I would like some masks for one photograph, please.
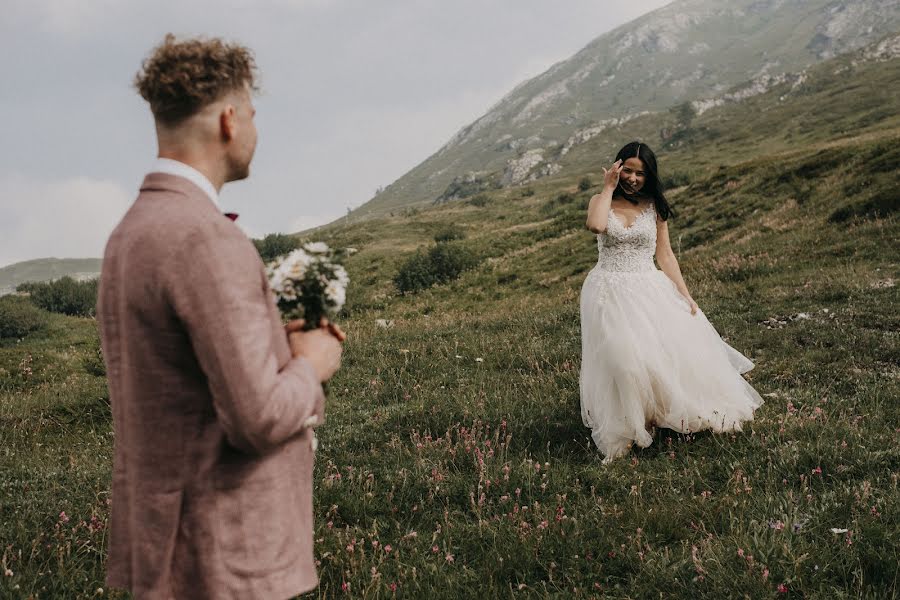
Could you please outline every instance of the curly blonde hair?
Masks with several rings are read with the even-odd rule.
[[[141,69],[135,77],[134,85],[142,97],[149,103],[154,117],[163,124],[170,126],[177,125],[229,92],[249,86],[250,90],[255,90],[256,64],[251,50],[243,46],[226,43],[219,38],[205,39],[200,38],[177,41],[174,35],[170,33],[142,64]]]

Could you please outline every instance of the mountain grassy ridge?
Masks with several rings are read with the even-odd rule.
[[[711,109],[685,123],[646,117],[575,147],[559,175],[427,208],[405,208],[390,216],[323,228],[315,238],[357,250],[347,261],[352,283],[342,324],[348,332],[343,368],[331,383],[315,472],[316,548],[321,584],[310,597],[421,598],[893,598],[898,592],[900,377],[898,146],[897,60],[851,66],[853,56],[837,58],[810,71],[805,82]],[[683,435],[656,429],[652,446],[603,466],[579,414],[580,332],[578,306],[581,282],[597,259],[595,238],[584,230],[585,207],[618,146],[636,136],[657,147],[663,177],[677,176],[669,195],[677,214],[669,227],[688,287],[721,335],[757,363],[749,378],[767,400],[743,433]],[[108,400],[93,320],[50,315],[47,330],[0,345],[0,598],[95,598],[103,577],[112,437]],[[482,262],[453,283],[400,297],[390,281],[406,259],[452,225],[466,234],[453,242],[477,254]],[[578,189],[585,174],[595,185]],[[655,139],[664,127],[677,134]]]
[[[483,116],[461,130],[439,150],[353,213],[359,218],[382,215],[408,206],[426,204],[441,196],[457,178],[471,176],[496,181],[503,179],[511,164],[530,157],[537,161],[524,174],[555,168],[560,151],[572,137],[592,127],[618,119],[630,120],[648,111],[663,112],[680,103],[715,99],[748,82],[764,86],[835,56],[862,48],[896,31],[900,23],[900,3],[895,0],[736,1],[724,3],[713,0],[678,0],[601,36],[572,57],[557,64],[544,73],[516,87]]]

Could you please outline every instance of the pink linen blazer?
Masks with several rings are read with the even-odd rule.
[[[278,311],[270,294],[264,267],[252,243],[195,184],[178,176],[151,172],[144,181],[138,197],[110,237],[103,258],[97,313],[110,391],[115,436],[107,584],[128,589],[139,599],[206,598],[225,599],[288,598],[317,586],[313,552],[312,480],[314,453],[309,423],[324,418],[324,393],[310,362],[292,356]]]

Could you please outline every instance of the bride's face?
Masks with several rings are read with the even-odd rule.
[[[632,157],[625,160],[620,176],[620,182],[624,190],[628,193],[635,193],[641,190],[644,185],[646,179],[643,161],[636,157]]]

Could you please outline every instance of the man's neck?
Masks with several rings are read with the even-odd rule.
[[[225,183],[225,178],[218,169],[213,168],[207,161],[196,158],[189,153],[160,149],[157,157],[177,161],[191,167],[201,173],[213,186],[218,194]]]
[[[214,204],[219,205],[219,194],[212,183],[207,176],[192,166],[177,160],[167,157],[158,157],[151,168],[151,172],[162,173],[172,175],[183,178],[191,182],[201,189],[209,198]]]

